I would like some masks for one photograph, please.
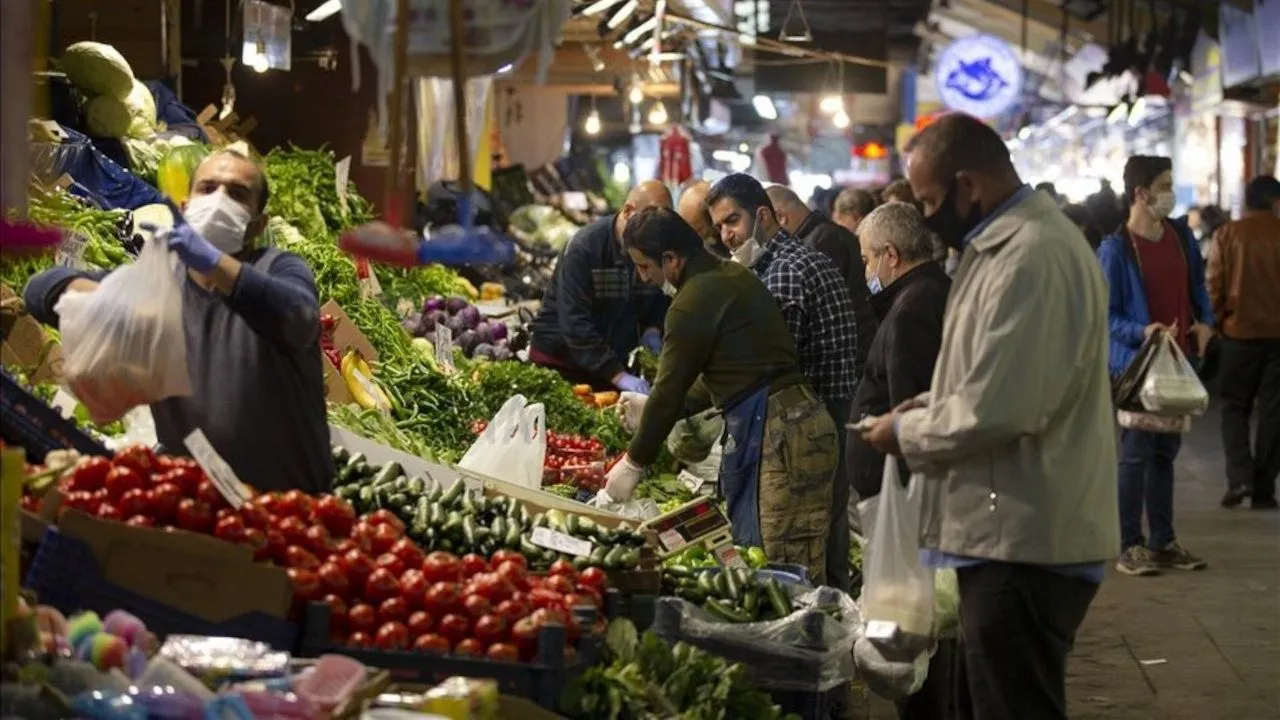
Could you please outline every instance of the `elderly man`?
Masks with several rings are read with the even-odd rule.
[[[844,188],[837,196],[833,205],[832,220],[854,234],[858,233],[861,221],[875,209],[878,204],[875,197],[870,191],[856,188]]]
[[[625,357],[640,344],[656,353],[661,350],[661,327],[669,301],[657,290],[638,280],[634,266],[622,247],[620,237],[627,220],[640,210],[652,206],[672,207],[670,192],[660,181],[647,181],[634,186],[619,213],[593,222],[579,230],[563,249],[539,312],[533,321],[529,361],[555,370],[572,383],[590,384],[593,388],[648,393],[648,382],[625,371]]]
[[[715,229],[706,205],[706,199],[710,184],[705,181],[698,180],[687,184],[679,196],[677,206],[679,215],[703,240],[707,250],[719,257],[727,259],[730,255],[729,251],[721,242]]]
[[[192,396],[166,399],[151,405],[159,443],[167,453],[186,454],[185,437],[199,428],[244,481],[262,490],[300,489],[309,493],[327,492],[334,472],[329,443],[319,325],[319,304],[313,273],[299,256],[262,243],[269,189],[259,165],[235,151],[219,151],[205,158],[193,174],[190,196],[183,209],[186,223],[170,233],[168,243],[181,263],[183,313]],[[65,290],[92,292],[106,273],[84,273],[57,266],[30,279],[24,299],[33,316],[55,326],[59,319],[54,309]]]
[[[864,438],[879,451],[902,456],[922,482],[921,559],[927,566],[956,568],[959,580],[961,637],[973,716],[986,720],[1065,719],[1066,659],[1076,632],[1119,545],[1113,408],[1108,370],[1107,288],[1099,266],[1079,232],[1048,197],[1021,183],[999,133],[971,116],[950,113],[918,133],[907,145],[907,170],[912,189],[926,211],[926,225],[961,256],[944,321],[941,348],[929,392],[903,404],[874,422]]]
[[[777,300],[798,349],[801,368],[835,421],[845,422],[856,385],[857,332],[856,318],[848,289],[836,266],[823,254],[811,249],[781,226],[767,192],[757,180],[745,174],[730,174],[713,185],[708,196],[708,208],[724,243],[731,249],[735,260],[753,269]],[[848,483],[835,483],[832,501],[831,536],[827,551],[828,585],[848,589]],[[834,471],[839,456],[831,458]]]

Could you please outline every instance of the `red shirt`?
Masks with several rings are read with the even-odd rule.
[[[1130,237],[1137,254],[1139,270],[1144,285],[1151,322],[1157,322],[1168,326],[1177,323],[1176,339],[1184,352],[1190,352],[1189,329],[1193,321],[1186,252],[1181,239],[1170,223],[1166,221],[1163,225],[1163,234],[1157,242],[1130,231]]]

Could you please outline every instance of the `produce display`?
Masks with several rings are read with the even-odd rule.
[[[485,320],[479,308],[469,303],[462,297],[448,297],[432,296],[425,301],[420,312],[411,313],[401,322],[404,329],[414,337],[429,343],[436,337],[437,327],[444,327],[450,332],[452,344],[468,358],[482,358],[490,360],[512,360],[513,353],[508,336],[508,326],[503,322]]]
[[[680,565],[664,565],[663,580],[668,593],[700,606],[716,618],[725,622],[740,623],[774,620],[789,616],[794,609],[787,591],[777,579],[766,577],[753,570],[737,568],[696,568]]]

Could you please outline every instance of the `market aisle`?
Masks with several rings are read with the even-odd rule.
[[[1182,543],[1209,561],[1209,568],[1198,573],[1175,572],[1152,578],[1129,578],[1110,571],[1083,628],[1069,665],[1068,692],[1072,720],[1208,720],[1212,719],[1255,720],[1280,717],[1280,513],[1222,509],[1217,505],[1224,487],[1218,411],[1213,406],[1186,437],[1177,464],[1176,526]]]

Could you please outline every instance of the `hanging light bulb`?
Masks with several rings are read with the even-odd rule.
[[[601,119],[598,112],[593,109],[588,115],[584,122],[583,129],[586,134],[594,136],[598,134],[601,129]]]
[[[628,95],[628,99],[631,104],[636,105],[642,102],[644,98],[644,94],[638,81],[633,81]]]
[[[843,101],[840,95],[829,95],[822,98],[819,105],[820,111],[825,114],[832,115],[843,108]]]
[[[851,122],[849,117],[843,107],[840,107],[836,112],[832,120],[835,127],[839,129],[844,129],[848,128]]]
[[[269,68],[269,62],[267,57],[261,53],[256,53],[249,66],[258,73],[265,73]]]
[[[669,119],[667,111],[664,104],[658,100],[651,109],[648,115],[648,120],[650,124],[656,126],[665,125]]]

